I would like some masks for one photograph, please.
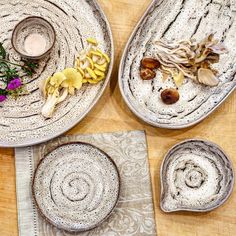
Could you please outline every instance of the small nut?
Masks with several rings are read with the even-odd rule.
[[[179,93],[176,89],[171,88],[169,89],[165,89],[161,94],[161,98],[164,103],[170,105],[176,103],[179,99],[180,98]]]
[[[141,78],[144,80],[151,80],[155,78],[156,77],[156,73],[150,69],[146,68],[141,68],[140,73]]]
[[[143,58],[141,62],[141,66],[144,68],[148,68],[153,70],[154,69],[158,69],[160,66],[160,62],[158,60],[151,58]]]

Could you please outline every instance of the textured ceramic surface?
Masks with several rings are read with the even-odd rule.
[[[52,1],[44,0],[36,0],[32,1],[24,0],[2,0],[0,3],[0,40],[10,54],[10,61],[17,61],[21,58],[12,47],[11,42],[12,32],[17,23],[29,16],[41,16],[52,24],[56,32],[56,42],[50,54],[40,60],[40,65],[38,70],[34,77],[25,79],[24,81],[29,92],[29,95],[20,97],[16,100],[12,98],[0,104],[0,146],[24,146],[31,145],[45,141],[57,136],[63,133],[75,125],[88,113],[98,100],[102,94],[109,80],[113,64],[113,47],[112,36],[109,25],[103,13],[95,0],[56,0]],[[100,49],[105,52],[112,58],[105,81],[95,85],[86,85],[73,96],[67,99],[62,103],[58,105],[58,109],[55,112],[53,118],[45,120],[40,113],[44,100],[38,88],[40,81],[48,77],[54,73],[68,67],[73,67],[75,58],[82,48],[86,46],[86,38],[91,37],[98,39]]]
[[[54,29],[51,24],[47,21],[40,17],[27,17],[27,18],[21,21],[14,29],[12,36],[12,45],[16,51],[24,57],[32,59],[38,59],[44,56],[51,51],[51,50],[54,45],[56,38],[56,34]],[[30,55],[25,49],[25,43],[28,37],[33,34],[36,34],[40,36],[45,42],[45,47],[43,51],[38,55]]]
[[[155,0],[151,5],[133,33],[126,47],[120,67],[119,78],[120,89],[125,100],[132,111],[140,118],[148,123],[158,127],[177,129],[187,127],[196,124],[206,117],[235,89],[236,83],[236,66],[235,62],[236,54],[236,38],[235,34],[236,28],[236,8],[235,1],[215,1],[207,0],[203,1],[195,0]],[[165,105],[160,98],[160,94],[163,89],[174,86],[173,81],[170,79],[163,83],[159,73],[153,81],[142,81],[139,74],[140,62],[144,56],[153,56],[153,51],[152,42],[158,39],[164,39],[172,41],[193,38],[201,40],[211,33],[214,33],[216,38],[222,41],[228,49],[229,53],[222,56],[219,63],[215,66],[219,71],[220,84],[213,88],[200,85],[195,83],[189,79],[185,81],[183,86],[179,89],[180,97],[180,101],[173,105]]]
[[[121,180],[120,193],[118,203],[114,210],[108,219],[104,221],[101,225],[89,231],[81,233],[73,234],[75,236],[128,236],[156,236],[156,227],[154,214],[153,199],[151,187],[151,183],[147,150],[146,136],[144,131],[126,131],[124,132],[107,133],[67,136],[61,136],[48,142],[42,144],[29,147],[15,149],[17,206],[18,218],[18,227],[20,236],[71,236],[71,234],[58,229],[54,227],[46,221],[39,214],[33,201],[30,186],[33,178],[34,172],[39,162],[46,153],[50,152],[60,145],[70,142],[86,142],[98,147],[107,153],[115,162],[119,171]]]
[[[91,229],[99,225],[102,221],[108,217],[114,208],[118,200],[120,188],[119,174],[116,166],[110,157],[105,153],[94,146],[84,143],[71,143],[60,146],[46,155],[39,164],[35,172],[33,183],[33,193],[37,206],[41,213],[47,220],[58,228],[73,232],[84,231]]]
[[[162,187],[161,196],[161,207],[163,211],[168,212],[185,210],[183,211],[194,211],[203,212],[212,210],[218,207],[224,203],[232,192],[234,181],[234,175],[231,162],[223,151],[216,145],[208,141],[198,140],[187,140],[173,147],[168,153],[164,159],[161,170],[161,182]]]

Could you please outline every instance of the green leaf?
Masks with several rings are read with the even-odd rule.
[[[5,59],[6,57],[6,52],[1,42],[0,45],[0,59]]]
[[[33,61],[27,60],[23,60],[24,64],[22,67],[22,69],[28,76],[32,76],[35,72],[35,71],[38,67],[38,63]]]
[[[0,73],[4,73],[9,70],[9,67],[7,63],[5,62],[0,62]]]
[[[7,95],[9,93],[5,90],[0,89],[0,95]]]

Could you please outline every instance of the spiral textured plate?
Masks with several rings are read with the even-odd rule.
[[[94,146],[86,143],[69,143],[61,146],[46,154],[36,169],[33,184],[33,195],[40,212],[50,223],[59,228],[71,232],[77,232],[89,230],[97,226],[108,217],[114,208],[118,200],[120,187],[120,183],[118,171],[116,165],[108,155]]]
[[[40,61],[39,69],[34,77],[25,79],[24,82],[29,93],[28,95],[20,97],[16,100],[12,98],[0,104],[0,109],[1,113],[0,118],[0,146],[22,146],[33,145],[48,140],[61,134],[68,130],[78,123],[90,110],[98,100],[102,94],[109,80],[113,64],[113,45],[112,36],[109,25],[104,14],[95,0],[36,0],[32,1],[24,0],[0,0],[0,39],[10,56],[11,61],[19,61],[20,57],[13,49],[11,43],[11,38],[12,32],[16,24],[27,17],[32,16],[38,16],[42,17],[52,24],[56,32],[56,43],[51,53]],[[112,58],[105,81],[95,85],[85,85],[76,95],[66,99],[63,103],[58,105],[58,108],[51,119],[45,120],[40,113],[44,100],[38,88],[40,81],[50,76],[54,73],[68,67],[73,67],[75,58],[82,48],[86,47],[86,38],[91,37],[98,39],[100,49],[106,52]]]
[[[196,124],[205,118],[221,104],[230,93],[234,91],[236,84],[236,65],[235,61],[236,55],[236,5],[234,0],[225,1],[215,0],[206,0],[202,1],[196,0],[154,0],[134,31],[125,49],[120,67],[119,76],[119,83],[121,92],[129,108],[141,119],[150,124],[158,127],[174,129],[184,128]],[[176,41],[193,38],[197,40],[201,40],[213,32],[215,37],[223,42],[229,51],[229,53],[221,56],[220,62],[214,67],[219,70],[219,76],[220,84],[213,88],[197,84],[188,78],[179,90],[180,95],[180,99],[175,105],[165,105],[160,98],[160,94],[163,89],[170,87],[175,87],[173,80],[164,81],[163,83],[160,72],[155,79],[151,81],[143,81],[140,77],[140,62],[143,57],[153,56],[153,46],[152,42],[159,39],[163,39],[171,41]]]
[[[212,210],[218,207],[224,203],[230,195],[232,191],[234,183],[234,175],[231,162],[223,151],[215,144],[208,141],[198,140],[187,140],[174,146],[168,153],[164,159],[161,169],[161,184],[162,188],[161,193],[161,207],[164,212],[181,211],[191,211],[204,212]]]

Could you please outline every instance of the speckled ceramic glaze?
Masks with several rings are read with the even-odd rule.
[[[51,53],[39,60],[39,67],[33,77],[25,77],[23,81],[29,94],[19,97],[16,101],[14,98],[10,98],[0,104],[0,146],[9,147],[29,146],[49,140],[63,133],[71,128],[79,122],[91,109],[96,103],[101,96],[109,80],[113,64],[113,41],[111,31],[107,20],[96,0],[35,0],[31,1],[27,0],[0,0],[0,41],[9,54],[10,61],[15,62],[21,60],[20,55],[12,48],[11,39],[13,30],[20,21],[30,16],[38,16],[42,17],[51,23],[56,33],[56,41]],[[75,95],[69,97],[58,106],[52,118],[46,120],[41,114],[42,107],[45,102],[43,97],[39,89],[40,82],[55,73],[74,66],[74,62],[76,57],[81,50],[86,47],[86,39],[90,37],[96,38],[99,43],[99,48],[108,54],[111,60],[106,76],[106,80],[94,85],[85,84]]]
[[[24,19],[15,26],[12,36],[12,45],[17,52],[24,57],[31,59],[39,59],[46,55],[46,54],[50,52],[55,43],[56,38],[56,34],[54,29],[50,23],[44,19],[40,17],[26,17],[28,18]],[[45,41],[46,42],[44,51],[40,54],[34,56],[29,54],[25,49],[25,43],[26,39],[32,34],[37,34],[41,36]]]
[[[39,164],[36,170],[33,183],[33,195],[40,212],[50,223],[59,228],[71,232],[77,232],[89,230],[97,226],[108,217],[114,208],[118,200],[120,188],[120,183],[118,171],[116,166],[110,157],[105,153],[94,146],[84,143],[68,143],[57,148],[46,155]]]
[[[150,124],[158,127],[174,129],[184,128],[196,124],[208,116],[218,106],[223,102],[230,93],[234,91],[236,84],[236,65],[235,61],[236,55],[236,5],[234,0],[225,1],[217,0],[214,1],[208,0],[201,1],[197,0],[154,0],[134,31],[125,49],[120,67],[119,76],[119,83],[121,92],[129,108],[141,119]],[[160,98],[160,94],[164,89],[175,86],[171,78],[163,82],[161,77],[161,73],[157,73],[156,79],[149,81],[145,81],[140,78],[140,62],[143,57],[153,56],[154,52],[153,41],[161,39],[171,41],[176,41],[193,38],[199,41],[203,39],[212,32],[215,38],[223,42],[230,52],[221,56],[220,62],[213,66],[219,71],[219,78],[220,82],[217,87],[204,86],[196,83],[189,79],[185,79],[184,83],[179,90],[180,95],[180,99],[175,105],[165,105]]]
[[[198,140],[187,140],[174,146],[167,154],[162,164],[161,171],[161,209],[166,212],[179,211],[189,211],[204,212],[212,210],[218,207],[224,203],[230,195],[232,191],[234,183],[234,175],[231,162],[221,148],[214,144],[208,141]]]

